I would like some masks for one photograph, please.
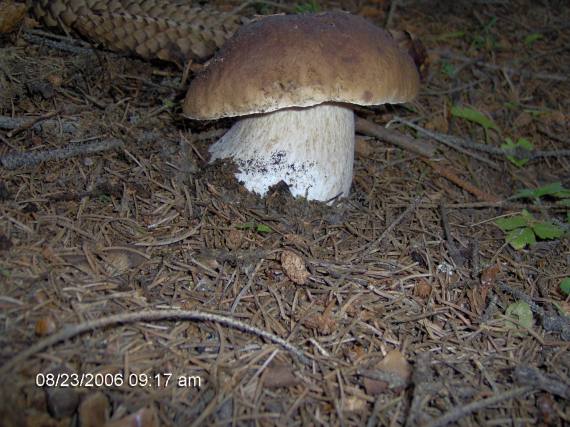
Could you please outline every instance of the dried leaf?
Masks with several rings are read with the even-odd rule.
[[[403,354],[398,350],[391,350],[386,356],[377,366],[378,369],[382,371],[393,373],[397,375],[407,382],[409,380],[411,373],[411,369],[409,364]]]
[[[355,154],[360,157],[367,158],[371,156],[373,150],[369,140],[366,139],[362,137],[356,137],[355,142]]]
[[[366,354],[366,352],[363,346],[356,344],[354,346],[348,347],[344,349],[344,355],[353,363],[360,359],[361,358]]]
[[[289,251],[283,251],[281,257],[281,262],[285,273],[290,280],[297,284],[302,285],[306,284],[307,280],[310,275],[306,268],[303,260],[300,256],[293,252]]]
[[[532,116],[527,112],[521,112],[516,118],[513,122],[513,127],[518,128],[526,126],[532,123]]]
[[[57,328],[55,321],[51,316],[46,316],[37,320],[35,324],[35,334],[38,336],[46,336],[52,334]]]
[[[350,396],[343,399],[342,404],[342,408],[343,412],[356,412],[363,411],[366,407],[367,404],[365,400],[355,396]]]
[[[288,365],[275,365],[267,368],[263,376],[263,386],[267,388],[290,387],[297,385],[301,381],[294,374],[293,366]]]
[[[499,264],[494,264],[481,272],[481,277],[480,282],[482,286],[487,288],[492,287],[495,285],[497,275],[498,275],[501,269]]]
[[[27,9],[26,4],[22,3],[16,3],[12,1],[2,1],[0,4],[0,34],[4,34],[9,33],[15,30],[23,19],[25,15]]]
[[[101,258],[105,260],[104,268],[107,273],[112,276],[117,276],[123,274],[132,268],[140,266],[147,258],[141,254],[136,250],[130,250],[127,248],[114,248],[105,250],[100,254]]]
[[[47,413],[41,413],[34,411],[30,413],[26,413],[23,424],[21,418],[17,424],[14,423],[10,424],[6,419],[2,419],[3,424],[1,425],[8,427],[24,426],[43,427],[68,427],[72,424],[70,418],[64,418],[60,420],[55,419],[50,417]]]
[[[309,316],[303,320],[303,325],[306,327],[312,329],[316,329],[320,334],[324,335],[328,335],[336,330],[336,320],[330,314],[327,313],[323,314],[317,314]]]
[[[104,425],[108,418],[110,407],[107,397],[101,392],[96,392],[86,397],[81,403],[78,410],[79,423],[79,427],[98,427]]]
[[[243,240],[243,236],[241,231],[232,228],[226,236],[225,239],[226,246],[231,250],[236,250],[240,248],[242,244]]]
[[[425,279],[421,279],[419,283],[416,284],[415,288],[415,292],[418,297],[425,299],[429,297],[432,291],[432,287]]]
[[[367,394],[371,396],[377,396],[387,391],[388,389],[388,384],[386,381],[378,380],[366,377],[363,378],[363,384]]]
[[[103,427],[158,427],[159,423],[157,415],[154,409],[144,408],[126,417],[121,419],[108,422]]]

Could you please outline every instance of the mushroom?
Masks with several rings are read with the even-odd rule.
[[[190,85],[184,102],[183,113],[188,118],[204,120],[242,116],[225,135],[210,147],[211,160],[230,158],[237,164],[236,178],[249,190],[264,196],[270,187],[284,180],[292,194],[314,200],[328,201],[338,196],[347,196],[352,182],[355,134],[354,117],[351,104],[370,105],[407,102],[415,97],[419,88],[419,76],[413,61],[388,33],[360,17],[340,12],[329,12],[319,14],[270,16],[242,27],[222,48]]]

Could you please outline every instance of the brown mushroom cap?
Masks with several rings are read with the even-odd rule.
[[[308,15],[270,16],[244,26],[224,46],[204,70],[192,82],[187,93],[183,108],[184,116],[196,119],[213,119],[269,112],[290,107],[308,107],[327,102],[336,102],[366,105],[406,102],[414,98],[419,90],[419,76],[413,61],[405,51],[401,49],[389,34],[361,17],[339,12],[330,12]]]

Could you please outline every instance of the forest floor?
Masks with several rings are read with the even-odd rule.
[[[237,13],[249,16],[304,9],[343,10],[366,17],[378,25],[408,30],[427,47],[428,62],[419,97],[410,104],[356,109],[356,115],[438,149],[430,159],[366,135],[358,134],[353,185],[350,196],[331,205],[292,198],[285,188],[277,187],[265,199],[249,193],[234,180],[231,163],[208,164],[208,147],[234,122],[229,119],[210,122],[187,121],[180,115],[184,91],[180,70],[167,64],[153,63],[89,47],[75,54],[48,47],[25,28],[0,40],[0,373],[0,424],[38,426],[101,425],[110,417],[115,426],[144,425],[223,425],[558,426],[570,424],[570,246],[568,236],[570,220],[570,8],[565,1],[497,1],[356,1],[295,3],[252,2]],[[25,163],[35,153],[96,143],[102,151],[32,164],[9,163],[8,154],[21,153]],[[80,387],[44,387],[66,375]],[[219,2],[229,12],[240,2]],[[505,155],[505,144],[517,149]]]

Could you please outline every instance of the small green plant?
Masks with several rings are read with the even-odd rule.
[[[568,278],[563,279],[560,284],[560,289],[563,294],[567,296],[570,295],[570,277],[566,277]]]
[[[268,3],[262,2],[257,2],[253,4],[253,8],[254,8],[256,13],[260,15],[267,15],[271,13],[272,12],[271,8]]]
[[[483,127],[485,132],[485,139],[488,140],[488,130],[492,129],[499,133],[500,133],[499,127],[488,117],[482,113],[472,108],[468,107],[453,106],[451,109],[451,115],[455,117],[461,118],[472,122],[477,124]]]
[[[112,198],[111,195],[107,194],[99,194],[97,198],[98,201],[104,204],[109,204],[112,202]]]
[[[538,33],[530,33],[532,34],[528,34],[524,39],[524,43],[528,46],[530,47],[531,46],[537,41],[543,38],[542,34]]]
[[[520,300],[516,302],[509,305],[505,311],[505,315],[517,321],[517,323],[512,322],[508,320],[505,321],[505,327],[515,329],[520,329],[521,327],[529,329],[533,326],[533,316],[532,311],[528,303],[524,301]]]
[[[465,31],[456,31],[452,32],[443,33],[433,38],[437,41],[441,41],[458,38],[462,38],[466,35]]]
[[[268,226],[264,224],[253,222],[249,222],[245,223],[236,225],[236,228],[241,229],[254,230],[259,233],[271,233],[272,229]]]
[[[557,199],[564,206],[569,206],[570,198],[570,190],[564,187],[561,182],[554,182],[535,189],[527,189],[519,190],[511,199],[519,199],[523,198],[531,199],[534,201],[538,201],[542,197],[548,196]]]
[[[495,50],[497,43],[496,37],[492,34],[492,30],[495,26],[497,21],[497,17],[493,16],[488,23],[484,25],[480,33],[478,33],[473,36],[470,48],[478,49],[483,48],[487,50]]]
[[[320,11],[321,9],[319,5],[316,0],[311,0],[311,1],[300,3],[296,5],[295,9],[295,13],[299,14],[308,13],[315,13]]]
[[[441,64],[441,69],[444,74],[451,78],[453,78],[454,77],[456,73],[456,69],[453,64],[449,63],[449,62],[444,60]]]
[[[517,167],[521,167],[528,163],[529,159],[529,154],[534,148],[533,144],[529,140],[525,138],[520,138],[515,142],[510,138],[507,137],[501,147],[505,151],[513,154],[506,154],[507,159]]]
[[[506,238],[506,242],[510,244],[514,249],[519,250],[524,248],[528,245],[536,243],[537,238],[544,240],[552,240],[560,237],[565,233],[563,228],[549,221],[540,221],[533,217],[527,210],[523,210],[520,214],[506,218],[499,218],[494,223],[503,231],[507,233]]]
[[[480,125],[487,131],[488,129],[492,129],[499,132],[498,126],[489,118],[482,113],[472,108],[466,107],[453,106],[451,110],[451,114],[456,117],[462,118],[470,121]]]

